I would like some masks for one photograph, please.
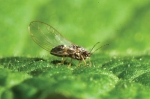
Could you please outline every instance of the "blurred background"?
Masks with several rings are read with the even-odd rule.
[[[89,50],[97,42],[102,42],[97,46],[101,46],[105,44],[109,44],[109,46],[103,48],[98,51],[110,53],[108,54],[112,55],[118,55],[149,54],[150,52],[150,42],[149,44],[150,38],[150,0],[115,0],[111,1],[103,0],[74,0],[76,1],[68,0],[26,0],[22,1],[14,0],[6,0],[1,2],[0,7],[0,57],[9,56],[36,56],[49,55],[49,53],[45,51],[36,44],[31,38],[29,34],[28,27],[31,21],[38,20],[47,23],[51,25],[55,28],[65,37],[71,41],[76,44],[84,47]]]

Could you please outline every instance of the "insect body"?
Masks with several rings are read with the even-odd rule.
[[[34,21],[30,23],[29,27],[29,31],[32,38],[37,44],[46,50],[50,52],[50,54],[60,57],[70,57],[71,59],[70,65],[72,61],[72,59],[75,59],[80,60],[79,64],[77,65],[80,65],[81,61],[84,61],[84,64],[87,65],[85,60],[91,56],[91,53],[92,49],[89,53],[86,49],[85,49],[82,47],[76,45],[72,43],[61,35],[58,31],[51,26],[43,22],[38,21]],[[90,65],[91,65],[90,59],[89,61]],[[95,43],[94,47],[96,45]],[[94,48],[93,46],[92,50],[93,48]]]
[[[55,47],[49,52],[53,55],[63,57],[70,57],[74,59],[81,60],[83,60],[89,57],[90,57],[91,53],[90,53],[87,51],[82,47],[75,45],[68,46],[64,45],[60,45]]]

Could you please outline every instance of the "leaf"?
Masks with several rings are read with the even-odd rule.
[[[41,99],[47,99],[51,97],[56,98],[62,98],[66,99],[75,98],[89,99],[94,98],[108,98],[112,97],[117,98],[121,98],[125,99],[130,97],[135,98],[139,96],[145,99],[149,97],[149,84],[150,86],[149,79],[149,60],[148,60],[150,56],[125,57],[123,58],[110,58],[106,55],[96,54],[92,60],[94,65],[92,67],[83,65],[79,67],[74,62],[74,65],[68,68],[67,65],[58,65],[51,63],[52,59],[35,58],[17,57],[12,57],[4,58],[0,59],[1,67],[1,74],[0,79],[1,85],[3,89],[1,92],[2,97],[5,97],[11,94],[14,99],[28,99],[32,98]],[[100,65],[99,60],[104,60]],[[11,82],[16,82],[16,83],[12,85]],[[12,75],[15,75],[15,80],[13,77]],[[28,75],[24,78],[23,75]],[[103,58],[99,58],[100,55]],[[10,74],[12,77],[9,77]],[[8,88],[6,87],[11,86]],[[16,81],[17,78],[17,82]]]

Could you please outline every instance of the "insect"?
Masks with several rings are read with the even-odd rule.
[[[50,54],[60,57],[63,57],[62,63],[64,63],[64,58],[66,57],[70,57],[71,59],[69,66],[70,64],[71,66],[72,60],[73,59],[79,60],[79,62],[78,66],[80,66],[81,62],[83,61],[85,65],[87,65],[86,60],[87,59],[89,60],[89,64],[92,65],[90,59],[91,54],[92,56],[92,51],[93,49],[99,42],[94,45],[90,52],[85,49],[82,47],[74,44],[61,35],[56,29],[49,25],[43,22],[38,21],[35,21],[31,22],[28,28],[29,28],[29,31],[32,38],[35,42],[36,43],[41,47],[46,50],[50,52]],[[99,49],[99,48],[94,51],[94,52]]]

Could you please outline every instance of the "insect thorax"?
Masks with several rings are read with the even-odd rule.
[[[90,53],[87,51],[82,47],[75,45],[68,46],[64,45],[59,45],[53,48],[52,49],[50,52],[50,54],[61,57],[68,57],[73,58],[78,60],[82,60],[87,58],[90,57],[91,53]]]

